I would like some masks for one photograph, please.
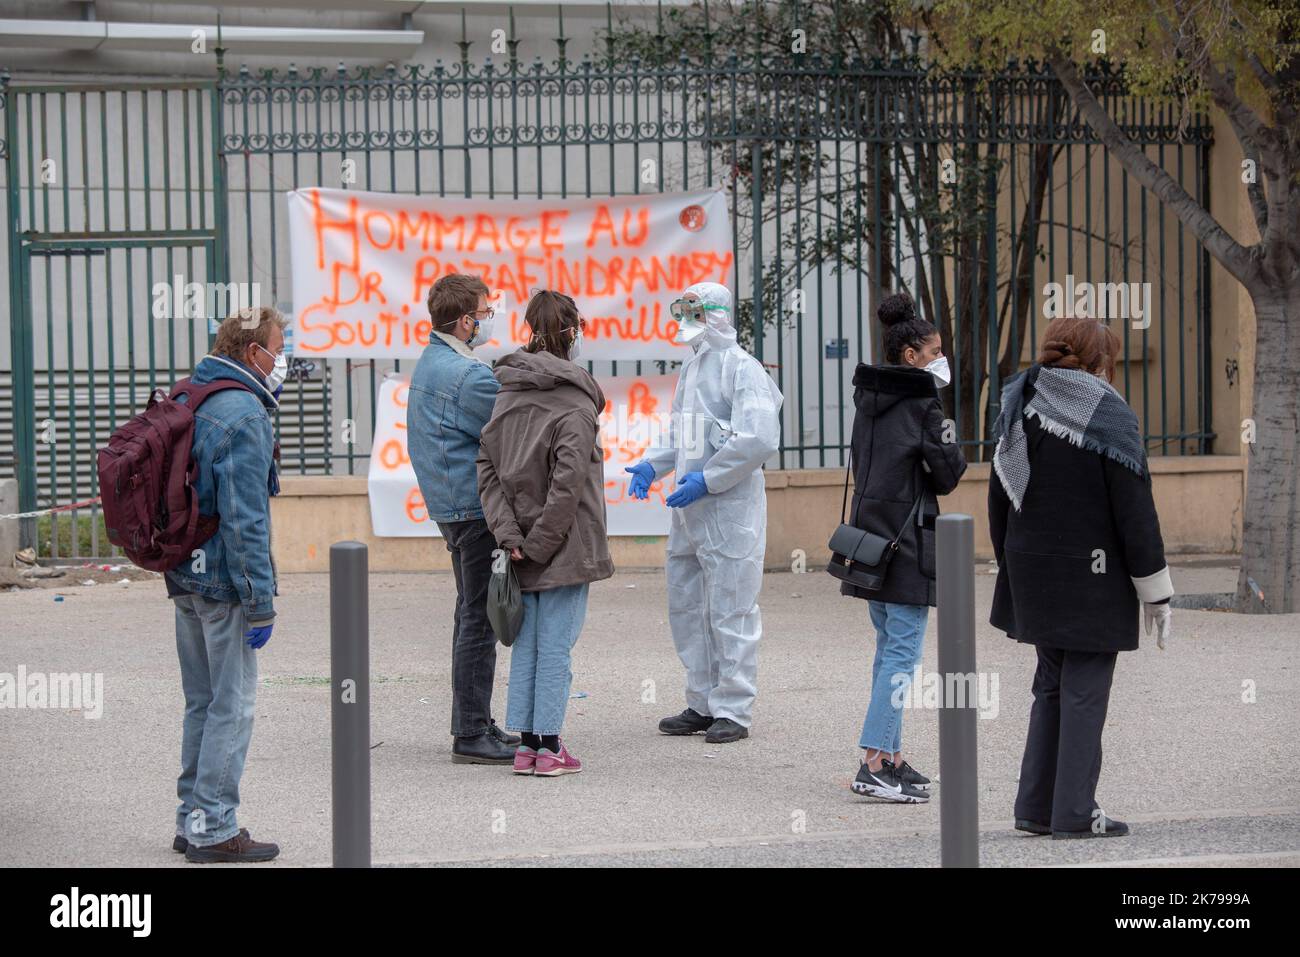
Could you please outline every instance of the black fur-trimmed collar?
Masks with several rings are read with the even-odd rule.
[[[938,397],[934,378],[928,371],[904,365],[868,365],[860,362],[855,371],[853,382],[855,387],[869,390],[884,394],[923,397]]]

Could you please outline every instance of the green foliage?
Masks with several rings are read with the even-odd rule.
[[[976,0],[935,0],[930,10],[906,15],[913,26],[931,31],[937,40],[934,50],[938,62],[950,67],[996,68],[1013,59],[1040,58],[1057,49],[1079,64],[1102,59],[1123,66],[1129,86],[1136,94],[1175,100],[1188,109],[1204,109],[1210,101],[1200,67],[1206,63],[1238,79],[1237,95],[1258,108],[1268,103],[1267,93],[1254,66],[1256,62],[1273,75],[1285,69],[1300,52],[1300,4],[1291,0]]]
[[[37,517],[37,535],[38,557],[47,558],[55,555],[51,527],[53,518],[57,520],[53,523],[57,528],[57,555],[61,558],[73,555],[74,535],[77,544],[76,555],[87,557],[101,557],[109,555],[112,547],[108,539],[102,511],[93,518],[88,510],[78,515],[75,522],[70,514],[64,513],[55,516],[45,515]],[[98,556],[94,551],[92,543],[92,527],[98,525]]]

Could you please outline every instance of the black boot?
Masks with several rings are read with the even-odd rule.
[[[734,721],[726,718],[718,718],[708,729],[705,739],[707,743],[731,743],[748,737],[748,729]]]
[[[662,719],[658,726],[660,732],[667,735],[689,735],[708,730],[714,719],[708,715],[701,715],[689,707],[679,714]]]
[[[488,733],[501,743],[513,748],[517,748],[521,743],[521,737],[510,733],[500,728],[496,723],[494,719],[490,719],[490,724],[488,729]]]
[[[489,731],[476,736],[455,738],[453,743],[452,762],[460,764],[514,764],[514,749],[502,743]]]

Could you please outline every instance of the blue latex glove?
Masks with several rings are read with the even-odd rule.
[[[655,477],[654,468],[647,462],[642,461],[633,466],[625,468],[625,472],[633,474],[629,484],[629,490],[633,497],[642,500],[647,498],[650,484]]]
[[[252,627],[244,634],[249,647],[255,650],[260,649],[269,642],[273,627],[273,623],[262,626]]]
[[[674,508],[685,507],[690,505],[708,493],[703,474],[699,471],[688,473],[678,483],[675,490],[666,500],[667,505]]]

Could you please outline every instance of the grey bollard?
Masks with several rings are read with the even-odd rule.
[[[0,568],[13,568],[15,556],[21,547],[22,531],[21,526],[24,520],[18,519],[0,519]],[[21,512],[18,483],[15,478],[0,479],[0,514],[15,514]]]
[[[370,719],[369,669],[368,548],[363,543],[348,541],[333,544],[330,549],[330,625],[333,867],[371,867]]]
[[[979,847],[977,769],[977,715],[974,598],[974,521],[968,514],[941,515],[936,522],[938,646],[938,668],[944,686],[944,703],[939,715],[941,863],[945,867],[979,867]]]

